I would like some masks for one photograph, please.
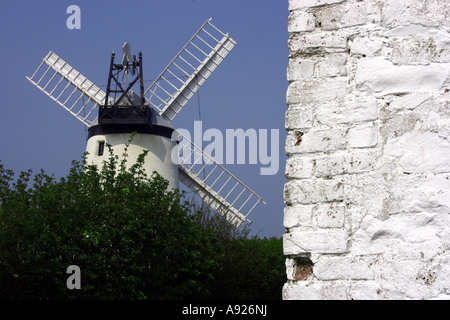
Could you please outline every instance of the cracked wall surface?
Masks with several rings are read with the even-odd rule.
[[[450,299],[450,14],[447,0],[414,1],[404,0],[289,0],[288,43],[290,54],[287,75],[288,81],[286,123],[287,135],[285,149],[288,156],[285,172],[287,179],[284,190],[285,207],[284,214],[284,252],[286,256],[287,282],[283,289],[283,299]]]

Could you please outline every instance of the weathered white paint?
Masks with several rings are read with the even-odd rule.
[[[288,81],[286,123],[286,148],[287,153],[284,222],[285,229],[284,250],[286,257],[287,282],[283,289],[283,299],[450,299],[450,18],[447,0],[414,1],[403,0],[289,0],[288,43],[290,54],[287,75]],[[312,267],[303,261],[310,261]]]

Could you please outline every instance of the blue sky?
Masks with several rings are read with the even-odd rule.
[[[213,17],[212,23],[237,41],[236,46],[174,120],[172,125],[190,130],[200,111],[203,129],[216,128],[225,133],[225,129],[279,129],[279,169],[277,175],[267,176],[260,175],[261,164],[225,165],[232,173],[263,197],[267,204],[258,206],[250,216],[252,233],[264,237],[283,235],[283,200],[284,170],[286,158],[284,151],[285,132],[284,128],[285,100],[287,86],[286,69],[288,62],[287,33],[288,0],[139,0],[53,1],[47,0],[31,1],[17,0],[0,2],[0,38],[2,43],[0,53],[0,99],[1,103],[0,126],[0,159],[5,166],[17,173],[31,168],[35,172],[41,169],[58,177],[67,175],[72,160],[80,160],[86,146],[86,127],[27,81],[25,76],[31,76],[49,50],[53,51],[101,88],[106,84],[111,51],[121,52],[124,41],[130,42],[132,54],[142,51],[144,60],[144,79],[148,81],[156,78],[162,70],[193,34],[208,18]],[[81,30],[70,30],[66,27],[67,7],[74,4],[81,8]]]

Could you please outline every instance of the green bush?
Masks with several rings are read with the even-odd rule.
[[[16,180],[12,171],[6,170],[0,162],[0,299],[258,299],[279,299],[284,279],[284,259],[281,247],[281,239],[260,239],[247,237],[248,230],[237,231],[222,218],[185,200],[183,195],[177,191],[167,191],[168,182],[156,173],[148,178],[143,169],[145,152],[130,169],[126,169],[126,158],[120,162],[112,154],[102,168],[74,162],[69,174],[58,180],[42,171],[32,177],[32,171],[22,172]],[[66,281],[69,276],[66,272],[68,265],[78,265],[81,271],[81,290],[66,288]]]
[[[204,229],[212,232],[218,240],[216,251],[220,252],[220,268],[215,271],[215,285],[211,290],[211,295],[207,298],[218,300],[226,299],[239,300],[280,300],[282,287],[286,281],[285,256],[283,255],[282,238],[258,238],[257,236],[249,237],[250,230],[247,224],[237,230],[221,216],[212,212],[209,207],[202,205],[194,205],[195,217]]]

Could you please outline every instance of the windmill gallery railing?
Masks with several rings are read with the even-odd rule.
[[[151,110],[148,106],[142,105],[144,106],[99,106],[99,115],[98,120],[99,124],[148,124],[151,117]]]

